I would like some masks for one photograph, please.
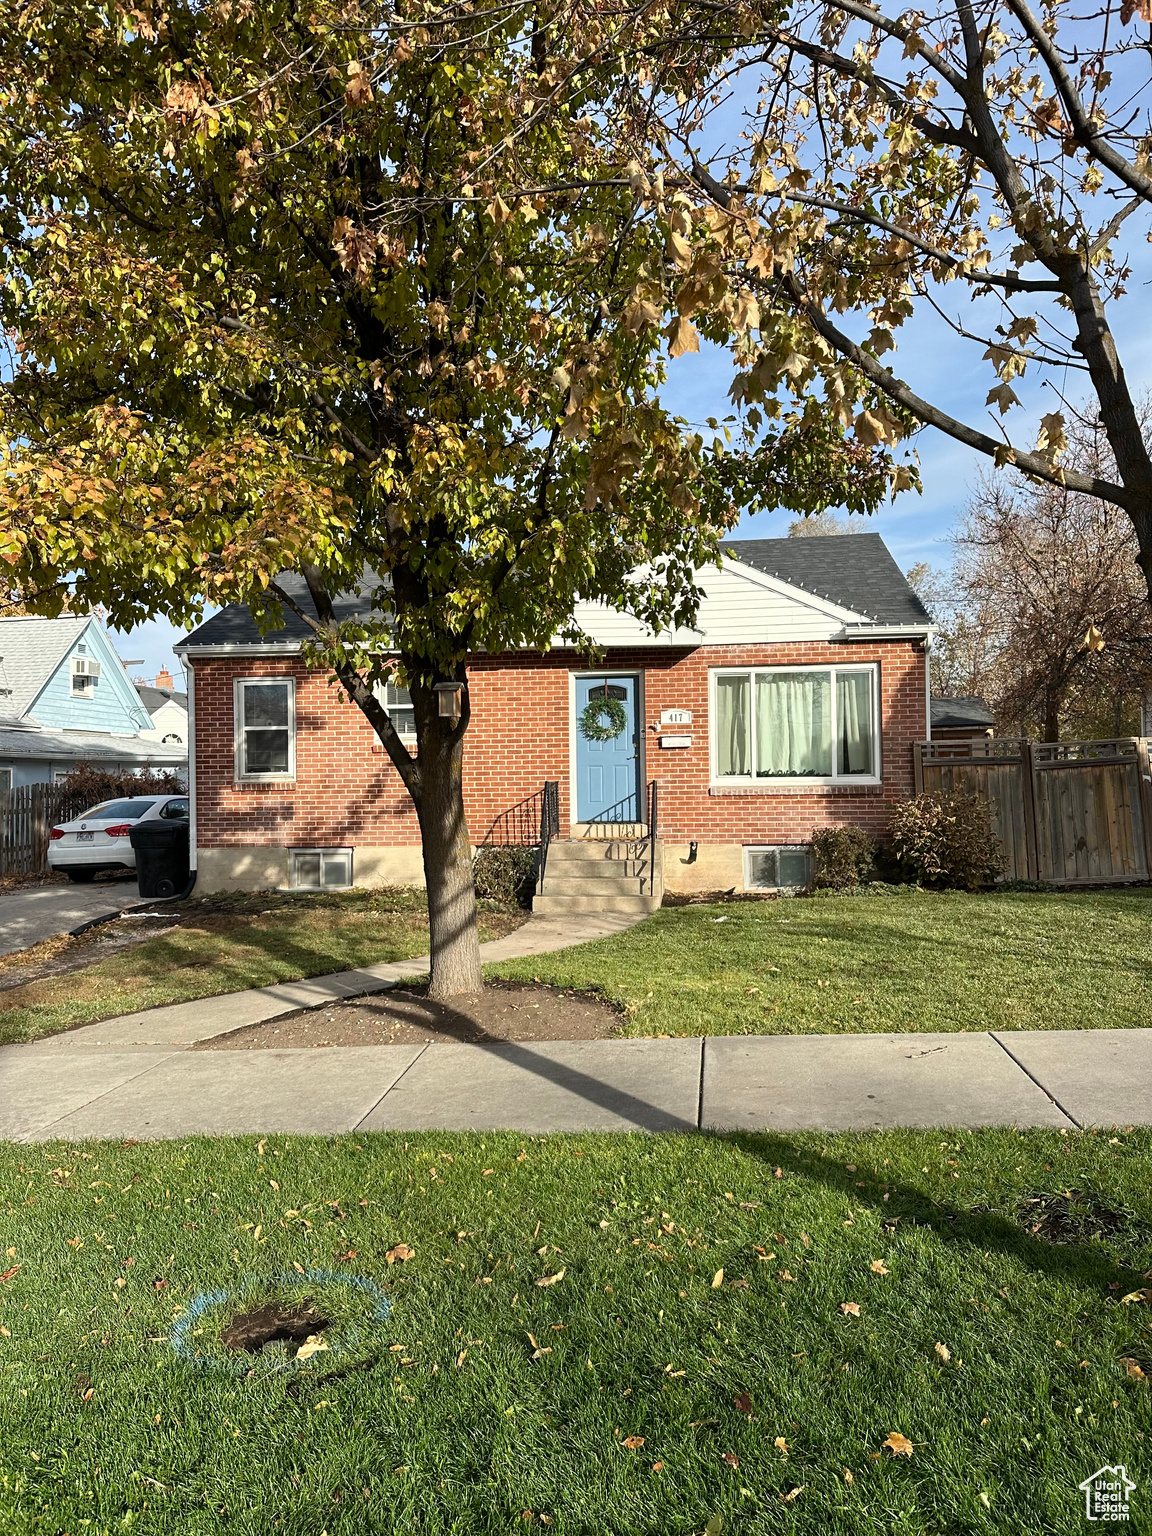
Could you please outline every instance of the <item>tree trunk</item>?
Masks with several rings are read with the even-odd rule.
[[[464,809],[462,786],[463,729],[452,729],[449,722],[435,715],[436,697],[430,690],[412,689],[417,722],[420,793],[417,802],[427,894],[431,960],[430,999],[441,1001],[482,990],[482,982],[469,834]]]
[[[1059,717],[1061,700],[1050,693],[1046,696],[1043,727],[1044,733],[1044,742],[1055,743],[1060,740],[1060,732]]]

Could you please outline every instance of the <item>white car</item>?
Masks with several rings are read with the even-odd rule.
[[[49,835],[48,862],[50,869],[65,873],[71,881],[88,882],[101,870],[135,870],[136,860],[129,836],[132,826],[144,820],[162,819],[188,821],[189,803],[186,796],[161,795],[124,798],[103,802],[74,819],[52,828]]]

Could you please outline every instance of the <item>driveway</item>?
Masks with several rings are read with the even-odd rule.
[[[91,885],[55,884],[22,888],[0,895],[0,956],[25,948],[41,940],[72,929],[87,921],[139,903],[140,899],[134,879],[99,881]]]

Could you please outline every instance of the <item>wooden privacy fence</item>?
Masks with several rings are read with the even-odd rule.
[[[1029,879],[1064,885],[1102,884],[1152,879],[1152,777],[1148,739],[1135,738],[1039,744],[1017,738],[980,738],[969,741],[918,743],[914,749],[916,793],[963,790],[989,801],[993,828],[1004,850],[1004,880]]]
[[[0,792],[0,877],[15,875],[32,875],[46,872],[49,835],[52,826],[79,813],[85,806],[61,784],[36,783]]]

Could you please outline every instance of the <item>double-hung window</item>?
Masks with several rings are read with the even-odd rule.
[[[271,781],[292,779],[295,775],[295,683],[293,679],[259,679],[236,679],[234,697],[235,719],[235,769],[237,779],[243,781]]]
[[[712,674],[711,742],[713,782],[718,785],[765,785],[770,782],[875,782],[879,777],[879,740],[877,698],[877,669],[872,664],[825,667],[776,667],[715,670]]]
[[[377,698],[384,707],[398,735],[407,743],[414,743],[416,739],[415,713],[409,690],[389,682],[376,685],[374,690]]]

